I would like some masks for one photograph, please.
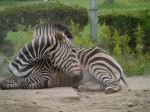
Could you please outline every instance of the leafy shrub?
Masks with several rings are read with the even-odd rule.
[[[0,44],[0,53],[2,53],[8,56],[11,56],[14,52],[13,48],[14,44],[14,43],[8,40]]]
[[[68,29],[70,29],[70,31],[73,37],[78,36],[79,36],[79,32],[81,31],[79,28],[79,24],[75,24],[71,19],[69,26],[68,24]]]
[[[109,26],[108,26],[104,23],[99,31],[98,35],[99,35],[97,38],[97,42],[98,46],[106,50],[108,50],[108,52],[111,52],[112,50],[112,46],[113,42],[112,44],[112,40],[111,36],[112,38],[112,33]]]
[[[114,32],[112,32],[110,31],[110,27],[105,24],[103,24],[101,30],[102,28],[102,30],[101,34],[99,38],[102,40],[101,38],[107,38],[105,37],[109,38],[105,40],[105,41],[109,41],[104,43],[107,44],[103,46],[110,46],[106,49],[104,50],[108,51],[111,55],[112,54],[115,59],[120,63],[123,68],[126,75],[129,76],[146,75],[150,73],[150,70],[148,69],[150,66],[150,54],[144,54],[143,51],[143,44],[142,39],[144,36],[144,32],[141,26],[138,24],[137,28],[134,29],[136,30],[132,33],[135,35],[135,42],[136,46],[135,47],[135,51],[131,49],[130,48],[128,44],[131,38],[128,34],[122,35],[120,35],[118,31],[115,28]],[[105,35],[106,35],[107,32],[107,36],[102,36]],[[99,41],[99,42],[103,42],[104,41]],[[103,45],[102,43],[101,45]],[[110,48],[111,46],[111,50]],[[113,36],[110,36],[111,35]]]
[[[134,33],[136,44],[135,50],[137,54],[138,53],[139,55],[143,54],[143,39],[145,36],[145,34],[141,26],[138,24],[138,27],[137,27],[135,32]]]
[[[94,47],[94,45],[91,40],[90,38],[83,36],[85,37],[81,37],[75,36],[72,41],[73,41],[74,44],[81,48],[82,47],[88,48],[93,47]]]
[[[109,15],[101,15],[97,18],[99,18],[99,23],[101,24],[105,23],[106,25],[110,26],[110,29],[111,27],[113,31],[114,27],[116,29],[119,31],[119,34],[124,35],[126,33],[130,35],[132,35],[135,28],[136,28],[139,21],[140,20],[136,17],[129,16],[123,15],[111,14],[107,14]]]
[[[131,37],[129,43],[130,47],[133,49],[135,49],[136,45],[136,37],[133,32],[135,32],[136,29],[139,23],[141,25],[144,31],[145,35],[142,39],[142,40],[144,44],[145,48],[148,48],[150,44],[150,40],[149,36],[150,32],[149,33],[150,24],[149,26],[150,21],[150,19],[149,21],[150,16],[147,10],[143,11],[141,11],[141,14],[137,14],[138,16],[129,15],[125,14],[114,14],[114,13],[106,15],[99,15],[98,17],[98,21],[101,25],[105,23],[107,25],[110,27],[111,32],[114,32],[116,30],[118,31],[119,35],[129,35],[127,36]]]
[[[30,24],[32,27],[41,22],[42,21],[57,21],[62,22],[68,25],[69,23],[70,25],[71,20],[76,24],[78,24],[80,29],[84,29],[83,28],[88,22],[88,13],[87,9],[77,6],[79,5],[72,6],[68,6],[57,2],[46,2],[42,3],[34,3],[30,5],[21,5],[13,7],[8,8],[3,11],[0,11],[0,34],[1,42],[4,40],[5,36],[8,31],[16,31],[19,29],[26,30],[26,29]]]
[[[105,21],[106,25],[110,26],[110,28],[112,32],[116,29],[120,35],[124,35],[127,34],[131,37],[133,37],[133,31],[134,33],[135,28],[136,28],[139,21],[139,19],[135,17],[122,15],[116,15],[111,14],[107,15],[103,15],[98,17],[99,19],[99,23],[103,24]],[[132,38],[130,42],[130,44],[133,48],[135,47],[135,43],[134,38]]]
[[[5,77],[9,76],[10,75],[10,71],[9,70],[8,65],[10,61],[10,58],[9,58],[3,54],[1,52],[0,55],[0,76]]]

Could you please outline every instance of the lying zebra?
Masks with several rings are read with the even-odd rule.
[[[84,48],[78,49],[77,54],[77,56],[81,64],[81,68],[83,76],[82,80],[76,83],[72,82],[68,76],[63,74],[60,70],[55,70],[55,74],[53,80],[53,85],[56,86],[60,86],[58,85],[64,86],[68,86],[70,85],[74,87],[77,87],[79,92],[86,91],[105,91],[106,94],[116,92],[120,90],[121,88],[120,84],[120,80],[122,80],[127,87],[128,89],[128,84],[126,80],[126,78],[121,67],[111,56],[101,49],[96,47],[94,48],[88,48],[90,49]]]
[[[64,75],[62,75],[67,73],[62,72],[62,70],[54,64],[54,62],[48,58],[43,59],[35,61],[34,64],[37,65],[42,65],[44,66],[39,66],[33,71],[43,70],[39,75],[32,75],[32,74],[28,77],[24,79],[22,79],[21,83],[19,88],[40,88],[58,86],[62,85],[67,86],[77,86],[79,91],[105,91],[105,93],[112,93],[120,90],[120,79],[128,86],[126,79],[120,66],[111,56],[104,51],[99,48],[92,48],[88,49],[84,48],[76,50],[74,47],[74,52],[76,52],[77,58],[80,62],[81,65],[80,69],[82,70],[83,76],[82,81],[76,80],[78,83],[73,82],[70,78],[70,76]],[[2,90],[3,89],[7,89],[7,87],[9,88],[5,82],[10,82],[15,83],[15,78],[9,78],[11,79],[6,79],[1,85]],[[69,65],[71,64],[67,62],[65,66],[64,64],[64,68],[68,70],[75,68]],[[47,68],[51,70],[53,73],[53,75],[49,75],[48,72],[44,71],[46,67],[45,65],[49,66]],[[37,34],[41,31],[37,31],[39,32],[35,35],[40,35],[42,34]],[[59,58],[60,53],[57,55]],[[47,75],[44,74],[44,72],[47,73]]]
[[[40,60],[36,62],[38,67],[37,73],[38,72],[41,70],[44,70],[44,65],[45,63],[47,67],[48,65],[48,70],[51,70],[53,73],[49,79],[49,75],[45,75],[41,73],[41,75],[39,74],[38,76],[37,74],[24,79],[25,81],[19,79],[15,81],[21,81],[22,83],[20,88],[31,88],[29,89],[38,88],[46,88],[62,86],[70,86],[77,87],[80,92],[83,91],[105,91],[106,94],[110,93],[115,92],[120,90],[120,86],[119,83],[120,79],[128,86],[126,79],[119,64],[109,55],[102,50],[98,48],[94,48],[88,49],[82,48],[77,51],[77,54],[79,61],[80,59],[83,76],[83,79],[80,81],[76,83],[71,80],[70,76],[65,75],[61,70],[59,70],[51,64],[51,60]],[[7,82],[11,82],[14,81],[15,83],[14,79],[7,79]],[[36,79],[41,80],[43,79],[42,83],[39,83]]]
[[[74,82],[78,81],[82,79],[80,68],[80,64],[77,58],[76,53],[76,48],[72,43],[69,38],[71,38],[71,35],[67,28],[60,24],[51,23],[49,24],[41,24],[36,26],[33,39],[26,44],[26,45],[22,47],[14,59],[10,62],[9,67],[11,72],[14,75],[0,82],[0,88],[3,89],[16,89],[21,88],[26,89],[31,88],[29,89],[36,88],[42,88],[46,87],[45,82],[48,80],[49,83],[51,83],[54,72],[53,66],[54,66],[61,70],[66,74],[71,77],[71,78]],[[69,70],[68,68],[67,66],[69,66]]]

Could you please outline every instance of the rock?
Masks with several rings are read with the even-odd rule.
[[[133,107],[135,105],[132,103],[128,103],[128,107]]]

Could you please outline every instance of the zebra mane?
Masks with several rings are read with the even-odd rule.
[[[66,26],[66,25],[63,24],[58,22],[52,22],[48,23],[43,23],[39,24],[34,27],[35,31],[35,33],[37,29],[42,28],[48,28],[44,30],[47,30],[49,27],[51,30],[52,31],[47,31],[52,34],[53,34],[57,32],[62,33],[63,31],[64,36],[65,34],[67,38],[72,39],[73,38],[70,32]]]

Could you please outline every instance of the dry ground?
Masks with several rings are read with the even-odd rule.
[[[75,90],[76,94],[73,92],[69,92],[69,90],[67,94],[67,88],[58,88],[46,89],[26,90],[0,90],[0,112],[150,112],[150,77],[131,77],[133,78],[128,78],[128,81],[130,85],[131,91],[127,91],[123,89],[122,91],[112,94],[107,95],[103,92],[90,92],[80,93]],[[61,97],[61,93],[65,93],[63,97],[63,94]]]

